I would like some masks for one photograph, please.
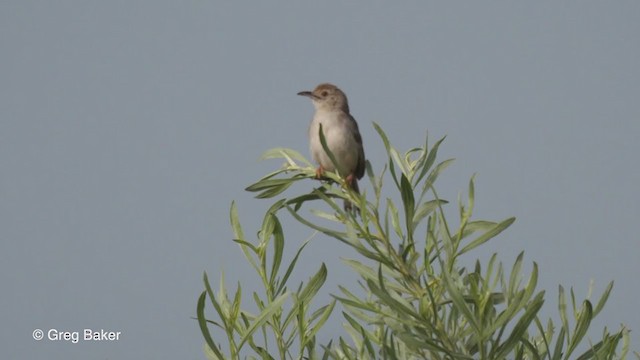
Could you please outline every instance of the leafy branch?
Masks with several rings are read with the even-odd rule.
[[[205,352],[212,359],[238,359],[242,356],[266,359],[506,359],[603,359],[625,358],[629,349],[629,330],[623,326],[614,333],[605,328],[597,342],[587,338],[589,325],[605,305],[614,284],[609,284],[594,306],[589,298],[577,303],[574,291],[570,290],[571,313],[567,311],[567,296],[563,286],[559,287],[559,324],[541,320],[538,314],[545,301],[545,292],[536,290],[539,269],[535,261],[525,282],[523,272],[524,253],[518,256],[508,272],[494,254],[484,267],[478,260],[471,269],[461,265],[460,258],[497,236],[516,220],[512,217],[498,221],[472,220],[475,197],[474,177],[469,180],[467,199],[458,201],[458,220],[455,225],[446,218],[444,208],[450,203],[439,197],[434,186],[440,174],[452,163],[452,159],[437,162],[437,154],[444,137],[430,147],[428,142],[401,154],[394,148],[381,128],[374,124],[388,155],[388,162],[378,175],[368,162],[366,168],[373,195],[355,193],[346,186],[340,174],[325,172],[326,181],[311,191],[276,200],[266,213],[256,240],[251,242],[244,236],[235,204],[231,205],[231,224],[236,242],[261,281],[263,291],[251,293],[256,314],[244,309],[240,283],[231,300],[222,276],[218,291],[213,291],[205,273],[205,288],[197,303],[197,319],[206,342]],[[330,302],[312,310],[312,301],[320,291],[328,275],[324,262],[315,274],[291,291],[289,281],[306,241],[284,267],[283,251],[285,244],[284,230],[279,219],[283,212],[302,224],[354,248],[356,257],[344,260],[359,277],[360,290],[342,286]],[[265,152],[263,159],[283,159],[285,165],[246,188],[262,199],[278,197],[295,183],[315,178],[315,170],[310,162],[293,149],[278,148]],[[316,338],[337,305],[341,305],[346,333],[324,345],[317,344]],[[396,200],[383,196],[384,181],[390,175]],[[345,211],[335,202],[344,198],[359,208],[359,212]],[[213,306],[215,321],[204,316],[207,302]],[[333,160],[320,129],[321,144]],[[300,210],[311,205],[311,219]],[[319,220],[330,220],[335,226],[320,225]],[[587,350],[576,356],[581,344]],[[325,205],[331,212],[317,210]]]

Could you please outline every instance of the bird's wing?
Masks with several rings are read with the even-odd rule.
[[[355,174],[359,180],[364,176],[365,168],[365,157],[363,144],[361,135],[359,131],[358,124],[352,116],[349,116],[350,119],[349,124],[350,129],[353,134],[357,144],[358,144],[358,160],[357,165],[355,170]]]

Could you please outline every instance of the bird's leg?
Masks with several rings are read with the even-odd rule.
[[[322,179],[323,177],[324,171],[325,171],[321,164],[316,170],[316,179]]]
[[[350,189],[357,193],[359,193],[358,185],[356,175],[352,173],[345,178],[345,187]],[[348,212],[352,212],[354,209],[352,203],[348,200],[344,199],[344,210]],[[360,210],[358,207],[355,207],[355,212],[359,214]]]
[[[348,175],[345,180],[346,180],[346,183],[347,187],[352,188],[353,188],[354,181],[356,181],[355,175],[352,173]]]

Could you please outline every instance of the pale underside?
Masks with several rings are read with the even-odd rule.
[[[355,174],[361,160],[360,157],[363,156],[362,144],[358,143],[354,134],[354,130],[357,131],[357,126],[351,116],[341,111],[334,112],[317,112],[309,128],[310,146],[311,155],[316,162],[324,169],[330,171],[335,171],[335,168],[329,157],[323,149],[319,137],[319,126],[321,122],[323,126],[323,131],[328,147],[333,154],[338,164],[338,171],[340,175],[345,177],[351,174]]]

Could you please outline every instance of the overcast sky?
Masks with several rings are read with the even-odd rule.
[[[417,1],[400,6],[380,2],[341,2],[333,1],[230,4],[214,1],[5,1],[0,4],[0,276],[0,346],[3,358],[102,359],[203,359],[201,332],[194,320],[196,300],[202,289],[202,273],[207,270],[215,288],[223,270],[229,285],[241,280],[245,295],[260,288],[232,238],[228,222],[229,203],[236,200],[247,236],[255,234],[270,201],[253,199],[244,187],[281,164],[257,161],[263,150],[284,145],[308,155],[306,133],[313,109],[308,100],[295,95],[322,82],[333,82],[348,94],[352,113],[359,122],[367,157],[377,171],[385,161],[382,143],[370,124],[379,123],[399,150],[421,145],[427,130],[432,141],[447,135],[439,156],[458,159],[437,185],[440,195],[454,201],[476,172],[476,218],[498,220],[516,215],[517,223],[474,255],[483,259],[495,251],[508,268],[522,250],[529,270],[533,261],[540,265],[540,288],[548,291],[543,313],[557,320],[557,285],[573,286],[581,299],[593,279],[597,295],[612,279],[616,283],[609,303],[591,329],[595,339],[605,325],[615,330],[623,323],[632,329],[632,349],[640,349],[640,283],[638,255],[640,96],[640,3],[636,1],[436,2]],[[324,294],[337,291],[337,284],[353,285],[353,279],[339,257],[355,257],[352,251],[336,241],[317,235],[306,251],[295,280],[304,280],[325,261],[330,271]],[[86,328],[121,331],[120,341],[71,343],[32,339],[34,329],[77,331]],[[290,252],[312,233],[283,216]],[[338,310],[321,337],[325,342],[341,330]]]

